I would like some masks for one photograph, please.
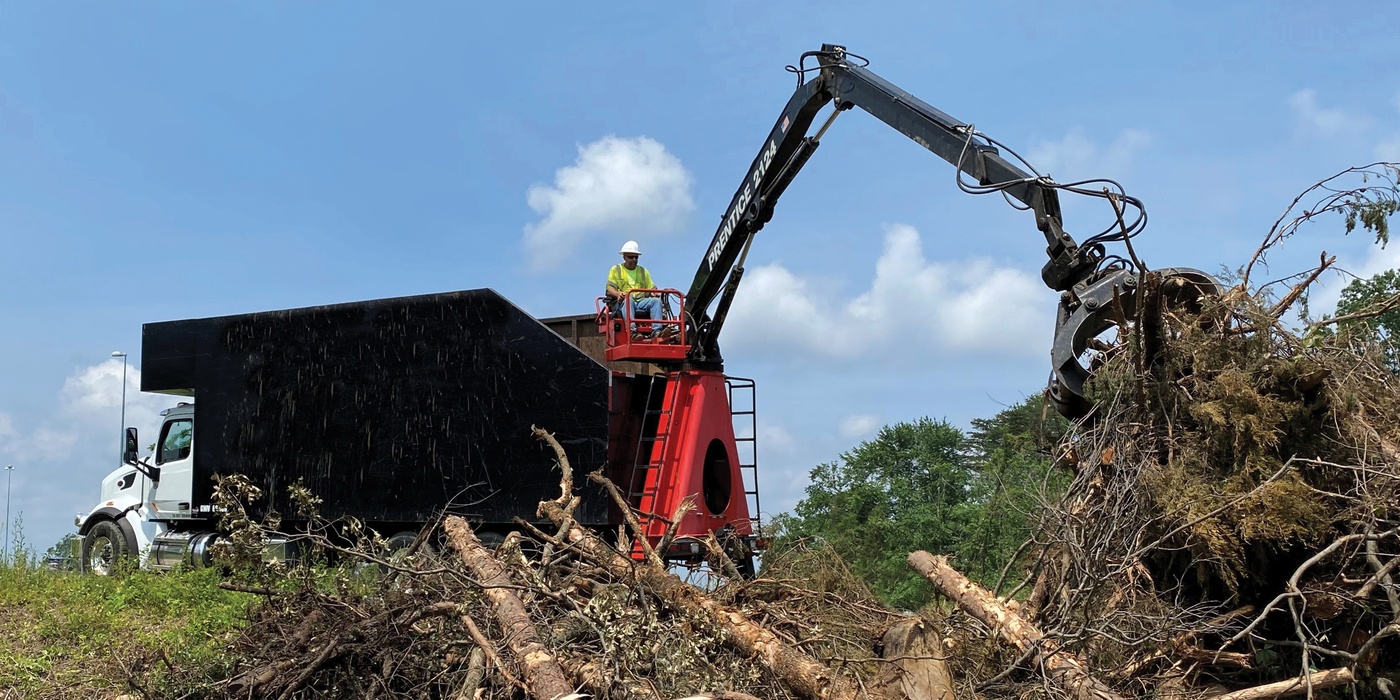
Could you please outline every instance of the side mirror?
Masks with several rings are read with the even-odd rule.
[[[127,463],[133,463],[137,461],[139,451],[138,432],[136,428],[132,427],[127,427],[125,433],[125,443],[123,461]]]

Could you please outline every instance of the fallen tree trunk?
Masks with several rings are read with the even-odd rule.
[[[734,691],[714,691],[686,697],[678,700],[760,700],[759,698],[745,693]]]
[[[521,601],[509,588],[515,585],[503,568],[480,542],[463,519],[453,516],[446,519],[444,526],[449,542],[458,552],[462,561],[481,583],[487,597],[492,603],[494,613],[505,633],[505,641],[520,662],[530,694],[541,700],[552,700],[573,694],[573,685],[566,678],[563,671],[549,650],[542,642]]]
[[[908,556],[909,564],[967,612],[994,630],[1023,653],[1034,652],[1048,673],[1049,678],[1080,700],[1125,700],[1101,681],[1094,678],[1077,658],[1062,649],[1054,640],[1046,638],[1040,630],[991,593],[971,581],[948,564],[945,557],[932,555],[923,551],[915,551]]]
[[[651,563],[635,563],[613,550],[578,526],[573,524],[563,533],[565,538],[610,570],[613,575],[624,578],[634,577],[674,609],[705,619],[726,632],[725,641],[740,651],[757,658],[795,692],[815,700],[855,700],[859,695],[856,687],[847,680],[836,675],[829,667],[785,644],[770,631],[748,619],[742,612],[729,608],[706,596],[677,577]],[[568,523],[568,515],[558,502],[548,501],[540,504],[542,514],[559,524]]]
[[[824,664],[782,642],[769,630],[750,620],[741,612],[722,605],[668,572],[656,561],[634,562],[579,526],[572,517],[572,471],[562,448],[552,434],[535,427],[534,434],[554,449],[562,472],[560,499],[540,502],[538,512],[548,518],[560,528],[559,537],[580,549],[597,564],[619,578],[638,580],[673,609],[709,622],[725,632],[724,641],[736,649],[757,659],[796,693],[814,700],[855,700],[862,696],[855,684],[840,676]]]
[[[1211,700],[1266,700],[1298,694],[1307,693],[1311,690],[1319,690],[1353,683],[1356,679],[1350,669],[1341,668],[1315,672],[1307,676],[1230,692],[1216,696]]]

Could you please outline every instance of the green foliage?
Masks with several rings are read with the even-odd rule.
[[[1349,168],[1314,184],[1297,196],[1269,231],[1261,248],[1243,270],[1241,286],[1247,288],[1251,271],[1256,264],[1265,262],[1268,251],[1295,235],[1307,224],[1330,212],[1343,215],[1346,235],[1359,227],[1374,234],[1376,242],[1384,247],[1389,241],[1389,217],[1400,210],[1400,166],[1390,162],[1378,162],[1363,166]]]
[[[207,685],[226,674],[233,661],[225,652],[226,644],[243,625],[253,596],[219,589],[220,572],[214,569],[161,573],[133,571],[121,576],[103,577],[51,571],[20,558],[15,565],[0,568],[0,666],[0,688],[12,689],[27,698],[60,698],[128,690],[126,679],[149,690],[147,698],[175,697]]]
[[[931,586],[906,566],[905,556],[914,549],[951,550],[966,533],[971,516],[967,509],[971,476],[964,451],[966,440],[960,430],[945,422],[926,419],[884,427],[875,440],[863,443],[837,461],[819,465],[810,474],[811,482],[792,516],[781,521],[787,538],[822,538],[890,605],[915,610],[932,600]]]
[[[26,566],[31,565],[32,552],[24,534],[23,513],[19,512],[9,524],[9,529],[6,533],[0,527],[0,535],[8,545],[9,561],[0,561],[0,567],[5,565]]]
[[[805,496],[792,513],[775,518],[781,535],[773,549],[793,546],[799,541],[825,543],[885,602],[902,609],[921,609],[935,597],[931,585],[908,567],[907,556],[918,549],[953,555],[963,571],[984,584],[993,585],[1029,535],[1032,519],[1045,496],[1063,492],[1066,476],[1051,472],[1049,453],[1068,430],[1068,423],[1035,396],[988,419],[975,419],[969,435],[945,422],[926,419],[884,427],[874,439],[812,470]],[[1012,583],[1021,574],[1012,566]]]
[[[44,555],[45,562],[52,561],[61,562],[61,568],[75,568],[81,552],[81,540],[76,533],[71,532],[66,534],[46,551]]]
[[[1396,332],[1400,330],[1400,305],[1370,317],[1347,321],[1341,321],[1338,325],[1338,333],[1345,339],[1377,344],[1381,347],[1386,365],[1392,372],[1400,373],[1400,350],[1395,346]],[[1336,311],[1338,318],[1377,309],[1400,294],[1400,270],[1388,270],[1366,279],[1355,279],[1343,290]]]
[[[803,538],[824,540],[888,605],[915,610],[933,601],[933,588],[906,565],[907,553],[916,550],[956,554],[959,564],[975,579],[993,583],[1008,560],[1029,534],[1029,515],[1037,508],[1039,491],[1049,468],[1046,452],[1066,427],[1059,417],[1047,421],[1041,398],[1037,397],[1004,411],[995,418],[975,421],[970,437],[946,422],[927,419],[884,427],[876,438],[812,470],[805,497],[790,514],[777,519],[783,535],[779,548]]]
[[[1377,243],[1384,245],[1389,242],[1388,219],[1400,209],[1400,200],[1397,200],[1397,192],[1393,181],[1396,171],[1393,166],[1387,170],[1389,187],[1372,188],[1369,193],[1347,200],[1342,211],[1344,215],[1346,233],[1352,233],[1359,224],[1364,229],[1375,234]]]
[[[987,419],[973,419],[969,443],[974,478],[972,490],[975,517],[968,537],[957,551],[965,574],[990,586],[995,585],[1001,571],[1031,534],[1033,518],[1046,496],[1053,497],[1063,492],[1071,478],[1065,472],[1052,470],[1051,454],[1070,429],[1068,421],[1046,405],[1043,395],[1038,394]],[[1014,569],[1009,572],[1009,583],[1019,582],[1021,571]]]

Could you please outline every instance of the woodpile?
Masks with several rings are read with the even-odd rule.
[[[237,583],[268,598],[238,649],[245,664],[224,685],[230,695],[253,698],[713,698],[1017,698],[1050,696],[1089,700],[1161,697],[1250,700],[1342,690],[1350,696],[1396,699],[1400,675],[1400,384],[1367,352],[1328,343],[1306,345],[1268,320],[1271,310],[1229,294],[1186,313],[1166,313],[1160,324],[1129,324],[1125,351],[1108,359],[1095,384],[1100,410],[1060,447],[1061,466],[1073,472],[1072,484],[1036,513],[1035,535],[1007,571],[1023,584],[1001,591],[974,584],[943,555],[913,551],[908,560],[950,603],[917,616],[886,608],[848,574],[816,577],[771,552],[757,580],[740,581],[716,542],[705,581],[685,580],[646,547],[641,561],[631,556],[636,528],[599,534],[573,522],[574,477],[560,450],[561,495],[539,505],[539,520],[489,551],[462,518],[445,517],[433,548],[426,537],[405,557],[390,559],[322,542],[330,550],[363,558],[375,584],[307,579],[297,590]],[[805,555],[838,569],[828,549]]]
[[[301,573],[302,584],[257,588],[268,600],[238,646],[243,663],[220,690],[232,697],[263,698],[730,698],[930,698],[934,700],[1061,697],[1082,700],[1149,698],[1241,700],[1287,697],[1400,699],[1400,379],[1378,351],[1322,324],[1292,329],[1282,319],[1331,259],[1277,295],[1245,291],[1255,261],[1293,229],[1281,219],[1236,286],[1217,298],[1186,298],[1166,280],[1143,276],[1136,318],[1123,313],[1114,342],[1102,344],[1090,390],[1098,409],[1056,450],[1056,464],[1071,475],[1068,488],[1049,494],[1033,514],[1033,535],[990,589],[970,580],[939,552],[910,552],[909,562],[948,602],[915,613],[888,609],[843,569],[831,550],[768,552],[756,580],[741,581],[716,542],[704,580],[685,580],[643,545],[641,560],[631,557],[636,527],[598,534],[573,521],[574,477],[560,449],[561,495],[540,504],[539,519],[488,552],[463,519],[450,517],[403,558],[392,559],[324,542],[331,551],[368,561],[373,584]]]
[[[307,581],[295,592],[279,593],[276,587],[230,584],[268,596],[238,648],[244,665],[222,688],[232,696],[259,698],[577,698],[804,698],[834,700],[863,697],[955,697],[935,623],[884,608],[851,579],[841,595],[814,589],[802,580],[771,578],[743,581],[712,572],[704,582],[683,579],[652,554],[643,562],[631,558],[628,534],[596,533],[572,521],[572,470],[560,451],[561,497],[540,504],[540,514],[554,526],[549,533],[523,523],[527,536],[513,536],[491,552],[462,518],[448,516],[441,525],[442,551],[425,548],[394,558],[373,555],[373,547],[346,548],[326,539],[320,544],[343,555],[363,558],[372,591],[356,580]],[[716,561],[715,571],[735,570]]]

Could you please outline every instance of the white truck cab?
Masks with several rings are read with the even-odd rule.
[[[152,462],[138,460],[139,443],[136,428],[128,428],[123,464],[103,479],[99,503],[92,511],[78,515],[75,521],[82,539],[80,568],[88,573],[109,574],[116,560],[135,556],[140,565],[167,569],[178,563],[208,563],[189,560],[192,538],[203,544],[198,553],[203,558],[205,547],[215,539],[211,524],[206,533],[180,532],[180,525],[199,524],[190,504],[193,485],[194,404],[181,403],[162,412],[163,419]],[[201,514],[207,520],[210,513]]]

